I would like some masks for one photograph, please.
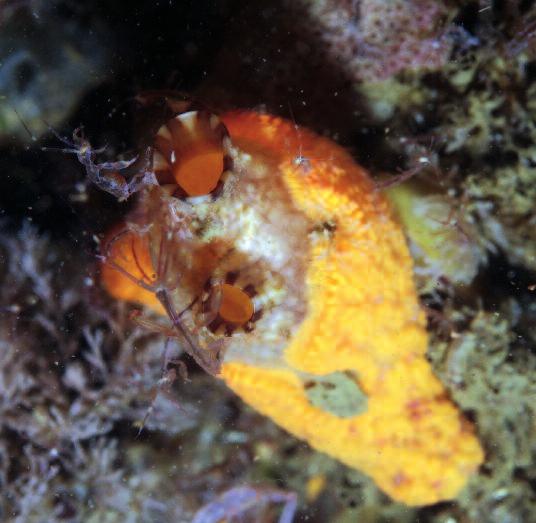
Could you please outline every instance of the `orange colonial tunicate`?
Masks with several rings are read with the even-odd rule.
[[[177,182],[186,192],[189,196],[199,196],[207,194],[214,190],[216,186],[223,169],[223,156],[220,150],[203,150],[202,150],[185,158],[174,170],[174,176]],[[210,173],[210,176],[200,177],[198,173]]]
[[[428,342],[424,314],[420,307],[413,282],[412,263],[401,228],[393,219],[387,201],[375,188],[367,173],[337,144],[279,118],[252,112],[231,112],[221,117],[230,138],[229,154],[233,161],[233,175],[226,180],[232,187],[215,200],[190,205],[154,187],[141,197],[141,209],[168,209],[166,221],[185,261],[178,263],[176,272],[186,276],[196,265],[191,263],[200,249],[211,248],[210,279],[245,293],[251,302],[223,291],[218,314],[209,314],[203,281],[178,287],[172,296],[185,324],[195,332],[203,348],[218,339],[225,347],[220,377],[249,404],[310,445],[371,476],[381,489],[397,500],[410,505],[430,504],[455,497],[484,458],[473,427],[457,409],[425,358]],[[162,219],[151,211],[145,211],[153,226],[146,245],[155,258],[159,243],[152,238]],[[124,299],[130,299],[107,282],[109,292]],[[252,314],[245,325],[236,325],[247,316]]]
[[[233,285],[223,284],[218,287],[221,293],[221,302],[218,311],[223,320],[237,324],[244,324],[251,318],[254,312],[254,308],[253,303],[244,291]]]
[[[224,170],[224,151],[222,147],[223,134],[219,119],[215,118],[208,113],[196,111],[190,111],[176,116],[160,127],[157,133],[155,142],[154,163],[155,171],[158,177],[165,176],[172,180],[190,197],[205,196],[215,189]]]
[[[126,301],[133,301],[145,305],[158,312],[164,313],[163,308],[153,292],[141,287],[138,281],[150,285],[155,281],[155,274],[146,237],[133,231],[123,230],[117,226],[108,234],[103,243],[103,251],[113,263],[104,263],[101,268],[101,281],[106,290],[117,298]]]

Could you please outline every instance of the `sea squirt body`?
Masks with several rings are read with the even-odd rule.
[[[228,151],[233,163],[234,178],[217,198],[189,203],[151,189],[139,201],[146,221],[160,220],[154,209],[171,208],[170,216],[187,215],[185,229],[177,236],[178,268],[183,277],[173,296],[178,309],[185,310],[184,321],[205,345],[219,338],[226,348],[220,376],[246,402],[313,447],[371,476],[379,487],[395,499],[410,505],[430,504],[455,497],[484,458],[472,425],[462,416],[425,359],[428,341],[424,318],[414,287],[411,260],[402,230],[393,219],[386,199],[376,190],[367,173],[337,144],[280,118],[254,112],[231,112],[221,116],[229,137]],[[227,323],[221,315],[207,324],[200,324],[203,303],[207,303],[207,282],[217,285],[233,284],[251,297],[251,318],[243,325]],[[154,228],[148,240],[154,264],[158,257]],[[119,292],[103,278],[109,293],[122,298],[131,294]],[[193,297],[199,303],[186,310]]]

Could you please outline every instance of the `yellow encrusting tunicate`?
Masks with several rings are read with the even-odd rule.
[[[232,137],[245,148],[248,142],[278,159],[278,171],[272,174],[284,178],[295,206],[312,220],[327,223],[327,234],[311,234],[310,259],[306,279],[308,313],[283,353],[288,369],[268,369],[235,362],[223,364],[222,377],[243,399],[297,436],[306,440],[313,446],[370,475],[382,489],[395,499],[411,505],[428,504],[455,497],[484,458],[472,426],[457,409],[425,359],[428,341],[424,315],[419,305],[413,282],[412,263],[401,229],[393,219],[387,202],[375,189],[367,174],[337,145],[278,118],[252,113],[234,113],[223,118]],[[353,371],[359,378],[359,385],[368,398],[366,411],[352,417],[340,417],[312,405],[297,374],[304,372],[323,376],[339,371]],[[295,162],[296,151],[301,151],[303,162]]]
[[[150,223],[136,223],[138,230],[148,230],[146,241],[137,242],[153,254],[128,255],[129,261],[162,259],[159,238],[165,237],[176,255],[173,266],[166,266],[166,282],[175,269],[181,278],[170,292],[184,325],[196,333],[202,347],[218,342],[225,350],[219,376],[249,404],[313,447],[371,476],[380,488],[395,499],[410,505],[430,504],[455,497],[484,458],[473,427],[457,409],[425,358],[428,342],[424,316],[414,288],[412,262],[401,228],[393,219],[387,200],[376,190],[368,175],[339,145],[277,117],[253,112],[231,112],[221,116],[232,145],[227,144],[234,171],[224,179],[233,181],[232,191],[220,181],[220,192],[210,200],[187,203],[163,190],[152,188],[140,199],[140,208],[133,218],[144,216]],[[104,278],[108,292],[122,299],[136,299],[132,280],[122,275]],[[219,285],[219,300],[203,299],[207,278]],[[155,306],[145,293],[137,300]],[[133,271],[140,272],[139,264],[133,263]],[[167,150],[167,158],[173,158],[173,151]]]

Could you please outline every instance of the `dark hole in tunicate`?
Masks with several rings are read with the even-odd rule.
[[[477,420],[476,412],[472,410],[465,410],[464,413],[465,418],[473,424],[474,424],[478,421]]]

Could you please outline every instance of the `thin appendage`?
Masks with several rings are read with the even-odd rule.
[[[40,148],[41,151],[48,152],[56,152],[68,154],[74,154],[78,155],[79,154],[79,150],[74,148],[67,148],[51,147],[45,146]]]
[[[139,310],[135,310],[129,315],[129,319],[145,330],[154,333],[164,336],[167,338],[176,338],[177,336],[175,329],[169,327],[161,324],[155,321],[142,316],[142,312]]]
[[[158,252],[157,267],[156,272],[161,278],[164,273],[163,272],[163,268],[164,264],[163,260],[165,256],[164,251],[165,253],[164,244],[164,236],[165,232],[161,231],[160,234],[160,238]]]
[[[114,162],[104,162],[95,165],[100,169],[105,170],[121,170],[126,168],[133,164],[138,158],[138,156],[134,156],[134,157],[128,160],[122,160]],[[95,153],[98,151],[92,151]]]
[[[58,140],[72,149],[72,152],[79,150],[78,144],[79,145],[78,141],[80,138],[79,133],[80,127],[76,129],[73,133],[73,141],[71,141],[65,137],[61,135],[45,120],[43,120],[46,125],[48,129]]]
[[[405,171],[401,172],[397,175],[385,180],[376,183],[374,188],[378,191],[382,191],[396,185],[398,185],[422,172],[422,167],[418,168],[412,168]]]
[[[155,321],[142,316],[142,311],[135,309],[129,315],[129,319],[142,328],[153,333],[159,334],[169,339],[178,337],[176,329],[159,323]],[[178,314],[179,318],[193,306],[197,300],[197,297],[191,304]],[[173,362],[179,365],[183,362],[178,361],[174,361],[166,357],[163,368],[166,368],[166,363]],[[187,374],[182,373],[182,370],[187,370],[181,368],[181,376],[187,381]]]
[[[142,288],[150,292],[155,292],[155,286],[147,284],[142,280],[135,277],[122,267],[115,262],[106,259],[104,260],[112,269],[116,270],[133,282]]]
[[[134,242],[134,238],[132,238],[131,243],[131,248],[134,260],[137,267],[144,279],[145,279],[149,282],[153,281],[152,280],[147,274],[144,269],[140,262],[136,251]]]
[[[37,142],[37,139],[30,130],[29,128],[15,107],[12,107],[12,109],[15,113],[21,124],[33,142]]]
[[[204,350],[196,343],[188,329],[183,323],[176,311],[170,299],[169,292],[165,289],[158,289],[155,294],[158,299],[164,308],[174,327],[186,343],[185,349],[194,359],[207,373],[215,375],[220,373],[221,362],[219,361],[221,350],[217,347],[212,350]]]
[[[165,281],[167,274],[169,263],[169,252],[166,248],[166,232],[162,230],[160,238],[160,242],[158,254],[157,269],[157,273],[161,280]]]
[[[105,254],[101,259],[112,268],[140,287],[154,294],[165,310],[172,324],[172,332],[164,329],[160,326],[137,316],[133,319],[140,325],[152,330],[156,330],[170,337],[180,337],[185,343],[184,350],[209,374],[216,375],[220,373],[222,347],[217,344],[207,349],[201,348],[190,331],[184,324],[180,317],[195,304],[198,298],[194,299],[188,307],[178,313],[173,305],[170,295],[170,290],[164,286],[165,271],[167,270],[168,260],[164,247],[165,239],[163,235],[160,240],[160,245],[157,276],[156,280],[152,280],[143,269],[136,253],[134,243],[130,244],[136,266],[142,275],[142,278],[137,278],[118,263],[114,261],[111,252],[114,244],[131,231],[126,229],[114,236],[108,243]],[[147,283],[143,279],[148,279],[151,283]]]
[[[179,284],[179,280],[178,276],[174,274],[174,281],[173,285],[170,285],[167,278],[170,265],[173,262],[171,254],[172,250],[168,248],[169,244],[168,232],[164,229],[161,233],[159,243],[158,256],[156,264],[157,269],[156,272],[159,281],[162,287],[164,287],[169,291],[175,290]]]
[[[179,368],[179,373],[187,382],[187,371],[184,362],[177,360],[171,360],[169,357],[169,344],[171,338],[169,336],[166,340],[164,345],[162,375],[157,384],[152,394],[151,402],[140,424],[137,436],[138,438],[140,436],[149,418],[155,409],[156,401],[159,395],[165,388],[169,389],[177,379],[177,371],[173,368],[168,368],[169,363],[176,363]],[[184,410],[182,406],[177,402],[175,402],[179,410]]]
[[[130,230],[126,229],[117,234],[108,242],[104,256],[101,256],[102,261],[119,272],[128,279],[142,288],[150,292],[156,292],[156,282],[152,284],[145,283],[142,279],[137,278],[117,263],[112,260],[111,252],[112,246],[125,235],[131,232]],[[135,257],[136,264],[141,267]],[[142,274],[145,275],[142,270]]]

